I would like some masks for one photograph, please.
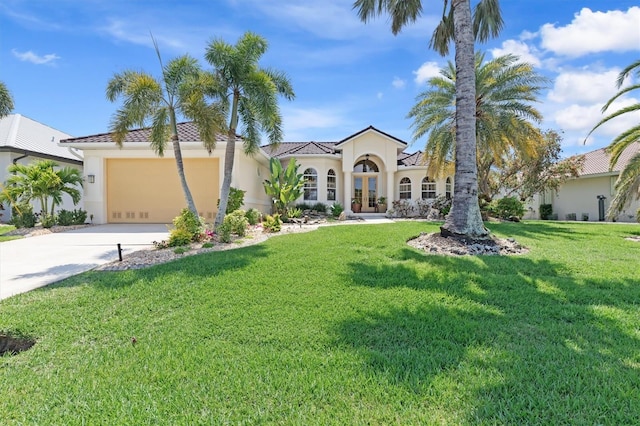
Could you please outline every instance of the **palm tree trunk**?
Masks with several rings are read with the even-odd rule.
[[[184,166],[179,139],[175,114],[175,112],[171,107],[170,112],[171,138],[177,169],[180,179],[181,184],[187,204],[188,209],[198,217],[198,213],[192,195],[188,186],[184,170]]]
[[[217,214],[214,224],[214,230],[223,223],[226,212],[230,190],[235,152],[236,133],[238,118],[238,105],[240,93],[235,90],[233,98],[231,115],[225,152],[224,174]]]
[[[475,82],[474,35],[471,14],[470,0],[453,0],[454,30],[456,74],[456,128],[455,173],[452,208],[441,230],[443,236],[451,235],[476,239],[488,237],[488,232],[482,221],[478,200],[478,192],[475,113],[476,115]]]

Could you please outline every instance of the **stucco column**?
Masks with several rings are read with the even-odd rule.
[[[348,171],[343,173],[343,182],[344,182],[343,186],[344,190],[343,195],[344,202],[343,204],[345,211],[349,213],[354,213],[351,209],[352,185],[352,172]]]
[[[392,171],[387,171],[387,195],[386,193],[387,201],[387,208],[391,208],[393,204],[392,204],[395,199],[395,185],[394,181],[395,173]]]

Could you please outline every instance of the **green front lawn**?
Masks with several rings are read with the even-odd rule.
[[[11,225],[6,225],[0,224],[0,242],[6,241],[10,241],[10,240],[22,238],[22,236],[9,236],[3,235],[11,231],[16,229],[15,226]]]
[[[499,236],[512,236],[532,250],[520,257],[454,257],[426,256],[404,243],[421,231],[434,232],[438,226],[414,221],[385,225],[332,226],[309,233],[275,237],[260,245],[191,257],[145,270],[86,273],[53,286],[0,302],[0,330],[20,332],[37,338],[35,347],[16,356],[0,358],[0,418],[3,424],[466,424],[640,424],[640,244],[622,238],[639,230],[638,226],[538,222],[490,225]]]

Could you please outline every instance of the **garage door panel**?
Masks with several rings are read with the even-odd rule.
[[[186,203],[174,159],[107,159],[107,197],[108,223],[170,223],[186,205]],[[183,159],[188,184],[200,213],[207,219],[214,218],[217,210],[216,204],[219,197],[219,160],[214,158]]]

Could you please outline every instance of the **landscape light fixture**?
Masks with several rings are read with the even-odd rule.
[[[87,177],[89,183],[95,183],[95,175],[91,174],[90,173]]]

